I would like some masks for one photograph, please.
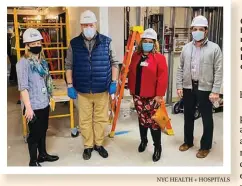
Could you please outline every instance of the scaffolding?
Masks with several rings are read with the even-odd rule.
[[[68,97],[67,92],[67,88],[65,80],[64,57],[64,51],[68,49],[68,46],[70,42],[69,29],[69,24],[68,9],[65,10],[65,24],[60,17],[60,22],[46,23],[40,23],[32,22],[22,23],[18,22],[18,12],[15,7],[13,13],[14,15],[14,26],[15,30],[16,44],[15,48],[17,53],[17,60],[19,61],[21,57],[21,51],[25,50],[24,48],[20,48],[20,39],[19,32],[18,28],[29,28],[44,29],[53,28],[57,29],[57,42],[46,42],[42,44],[44,44],[43,51],[50,52],[57,49],[57,58],[53,58],[50,54],[46,59],[51,66],[53,61],[57,59],[57,69],[50,69],[50,73],[53,78],[54,75],[53,83],[54,87],[53,94],[53,98],[55,102],[69,102],[69,112],[66,114],[52,115],[48,118],[57,118],[70,117],[70,127],[72,131],[76,131],[74,124],[74,107],[73,100]],[[22,115],[23,127],[23,136],[26,143],[27,141],[28,133],[28,129],[25,117]],[[63,33],[64,27],[66,30],[66,46],[64,46],[64,38]],[[73,134],[72,132],[72,137],[75,137],[79,134]],[[57,47],[51,47],[54,43]],[[60,32],[60,42],[59,39],[59,30]]]

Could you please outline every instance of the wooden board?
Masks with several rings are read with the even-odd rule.
[[[53,87],[54,85],[53,92],[53,98],[55,101],[56,102],[62,102],[69,101],[70,99],[67,94],[67,88],[65,80],[61,79],[53,79]]]

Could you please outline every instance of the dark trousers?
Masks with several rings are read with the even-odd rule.
[[[48,128],[49,112],[49,106],[43,109],[35,110],[34,111],[35,115],[37,119],[35,120],[37,121],[28,123],[29,131],[29,135],[27,140],[29,149],[30,157],[31,161],[36,161],[37,159],[37,148],[39,152],[39,154],[43,154],[46,153],[46,133]]]
[[[200,149],[204,150],[208,150],[212,148],[213,132],[214,125],[213,120],[212,104],[209,99],[209,94],[212,92],[208,91],[199,91],[198,88],[198,83],[193,83],[193,89],[183,89],[184,109],[184,142],[189,145],[193,145],[193,141],[194,137],[193,138],[194,128],[194,116],[196,104],[198,103],[200,112],[202,117],[203,127],[203,134],[200,143]]]

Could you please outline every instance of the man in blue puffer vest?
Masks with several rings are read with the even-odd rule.
[[[116,56],[112,44],[112,40],[108,37],[101,34],[96,31],[97,26],[96,24],[97,20],[95,14],[88,10],[81,14],[81,18],[80,22],[82,31],[80,35],[72,39],[67,53],[65,69],[66,69],[66,76],[68,87],[68,96],[73,99],[78,98],[79,122],[82,136],[83,136],[84,148],[83,157],[86,161],[91,158],[91,154],[94,148],[103,158],[108,158],[108,153],[103,146],[105,126],[108,124],[108,118],[109,95],[116,93],[116,87],[119,69],[118,66],[119,62],[116,60]]]

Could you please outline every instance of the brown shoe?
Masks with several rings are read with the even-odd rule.
[[[206,155],[208,155],[210,151],[208,150],[202,150],[200,149],[196,155],[197,158],[204,158],[208,156]]]
[[[184,143],[185,144],[182,144],[179,148],[180,151],[186,151],[190,148],[194,146],[193,145],[189,145]]]

